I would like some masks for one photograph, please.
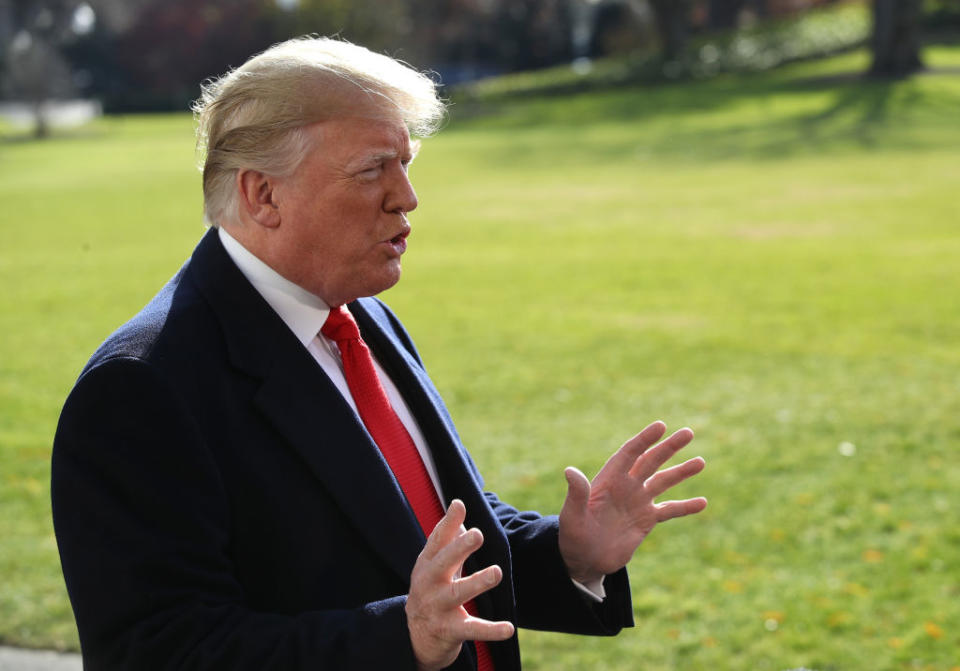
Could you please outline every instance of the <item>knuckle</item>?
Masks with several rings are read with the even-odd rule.
[[[459,581],[455,581],[450,583],[447,589],[448,595],[452,602],[459,604],[461,602],[460,599],[461,589]]]

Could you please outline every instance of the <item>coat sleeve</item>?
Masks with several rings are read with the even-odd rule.
[[[570,578],[559,550],[558,541],[558,516],[544,516],[532,511],[521,512],[498,499],[495,494],[487,492],[485,495],[507,535],[511,553],[514,589],[519,626],[526,628],[589,635],[616,635],[624,627],[633,626],[630,588],[625,568],[605,578],[604,585],[607,596],[601,604],[590,600],[577,589]]]
[[[54,443],[51,485],[54,521],[64,574],[77,621],[86,670],[108,669],[303,670],[380,668],[411,669],[415,667],[405,617],[403,595],[350,609],[313,611],[291,615],[258,612],[247,605],[230,560],[230,512],[217,466],[195,422],[197,408],[188,408],[151,364],[135,358],[114,358],[88,370],[77,383],[63,410]]]

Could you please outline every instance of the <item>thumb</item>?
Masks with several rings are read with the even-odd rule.
[[[591,491],[591,485],[589,480],[580,470],[572,466],[565,468],[564,474],[568,484],[568,490],[566,500],[563,507],[570,505],[580,509],[586,507]]]

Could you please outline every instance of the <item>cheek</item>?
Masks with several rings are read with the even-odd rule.
[[[315,261],[329,265],[342,265],[347,268],[356,263],[367,260],[379,240],[378,236],[382,232],[380,216],[381,212],[379,196],[372,190],[355,190],[348,195],[342,194],[322,200],[315,198],[311,204],[313,209],[309,218],[303,220],[297,243],[302,253],[311,256]]]

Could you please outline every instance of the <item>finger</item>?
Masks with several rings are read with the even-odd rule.
[[[514,635],[514,625],[507,621],[491,621],[471,616],[465,619],[460,627],[458,627],[458,638],[462,636],[462,640],[468,640],[497,641],[509,639]]]
[[[586,508],[589,498],[591,490],[591,484],[588,478],[577,468],[570,466],[565,469],[564,474],[568,484],[568,490],[566,498],[563,505],[565,509],[569,506],[576,510],[582,510]]]
[[[499,566],[492,565],[467,577],[453,581],[449,599],[440,601],[439,605],[444,608],[453,608],[464,604],[496,586],[502,581],[503,573]]]
[[[602,470],[610,468],[617,473],[627,472],[638,458],[652,445],[660,439],[666,430],[666,424],[658,420],[649,425],[622,445],[607,461]]]
[[[439,552],[462,533],[466,513],[464,504],[460,499],[454,499],[450,504],[446,513],[436,525],[429,535],[425,546],[421,554],[426,559],[431,559]]]
[[[679,450],[688,444],[693,440],[694,434],[690,428],[684,428],[677,431],[657,445],[643,453],[634,463],[629,471],[630,475],[644,481],[650,477]]]
[[[449,582],[458,576],[462,566],[468,557],[475,551],[480,548],[483,542],[483,534],[479,529],[473,528],[455,538],[432,557],[426,568],[429,578]]]
[[[646,480],[644,486],[647,492],[652,498],[656,498],[672,487],[702,471],[705,466],[705,462],[702,457],[696,457],[687,461],[656,473]]]
[[[696,498],[678,501],[670,501],[662,503],[656,505],[658,522],[663,522],[674,518],[681,517],[701,512],[707,505],[707,499],[703,497]]]

